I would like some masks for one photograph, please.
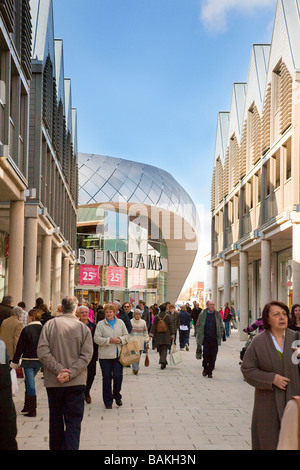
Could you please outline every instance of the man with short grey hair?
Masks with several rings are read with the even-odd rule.
[[[78,300],[74,297],[67,297],[62,300],[62,313],[44,325],[40,338],[37,351],[39,359],[44,365],[44,384],[47,390],[50,415],[50,450],[78,450],[80,441],[81,424],[84,412],[84,396],[87,377],[87,367],[93,355],[93,344],[91,332],[84,323],[80,322],[76,315],[78,307]]]

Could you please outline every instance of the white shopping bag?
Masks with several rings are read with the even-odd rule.
[[[18,382],[17,378],[16,371],[15,369],[12,369],[10,374],[11,376],[12,390],[12,394],[13,396],[17,396],[19,393],[19,389]]]
[[[182,361],[181,353],[178,349],[178,351],[171,352],[170,357],[170,365],[173,366],[180,364]]]

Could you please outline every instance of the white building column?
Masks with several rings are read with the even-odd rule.
[[[63,298],[69,295],[69,289],[70,267],[70,261],[68,257],[63,257],[62,260],[62,269],[61,288],[61,298]]]
[[[13,304],[16,305],[23,300],[23,261],[24,233],[25,211],[25,206],[24,201],[12,201],[10,205],[10,217],[9,240],[9,249],[8,272],[8,290],[7,294],[13,296]]]
[[[74,296],[75,286],[75,265],[72,263],[70,263],[69,270],[70,268],[69,277],[69,294],[70,296]]]
[[[262,240],[261,243],[261,306],[263,311],[266,304],[272,301],[272,290],[271,286],[272,266],[272,249],[270,240]]]
[[[45,304],[49,306],[51,299],[51,276],[52,254],[52,235],[46,235],[42,237],[41,257],[40,286],[40,295],[44,300]]]
[[[228,302],[230,309],[231,303],[231,261],[225,260],[224,265],[224,301],[222,307],[223,309],[226,301],[227,302]]]
[[[52,290],[52,312],[56,312],[58,305],[60,305],[62,300],[61,295],[61,288],[62,266],[62,248],[58,247],[59,248],[54,248],[53,253],[53,267]]]
[[[293,304],[298,303],[300,304],[300,223],[293,223]]]
[[[218,307],[218,268],[213,266],[211,268],[211,276],[212,294],[212,300],[214,300],[216,308]]]
[[[249,288],[248,283],[248,253],[245,251],[240,251],[240,280],[239,284],[240,288],[240,321],[239,325],[240,331],[240,340],[243,341],[246,339],[247,335],[243,331],[244,328],[248,327],[249,302],[249,296],[248,292]]]
[[[25,220],[24,253],[24,272],[23,295],[23,299],[25,303],[28,310],[32,309],[35,305],[36,295],[36,283],[37,261],[37,248],[38,226],[38,217],[26,217]]]

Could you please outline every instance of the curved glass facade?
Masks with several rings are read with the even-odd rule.
[[[170,174],[158,168],[145,164],[106,156],[86,154],[79,154],[78,160],[79,168],[79,206],[94,205],[109,202],[121,202],[142,204],[151,206],[161,208],[180,216],[184,219],[197,231],[199,224],[198,216],[196,208],[192,200],[188,194]]]
[[[138,218],[138,223],[129,215],[100,208],[79,208],[78,219],[77,239],[78,253],[80,264],[77,264],[75,274],[76,293],[80,301],[97,302],[104,303],[115,300],[123,302],[128,300],[137,304],[138,300],[142,298],[149,304],[162,302],[166,295],[168,263],[168,251],[166,242],[162,237],[161,231],[157,226],[158,239],[152,239],[150,233],[153,229],[153,222],[146,218]],[[99,270],[99,277],[97,282],[89,284],[91,273],[89,269],[97,265]]]
[[[170,226],[168,215],[173,214],[188,222],[196,231],[198,226],[198,218],[195,206],[186,192],[170,174],[152,166],[120,159],[96,155],[79,154],[79,201],[77,239],[78,255],[75,278],[76,292],[79,300],[104,304],[112,300],[127,301],[137,304],[139,299],[143,299],[149,305],[166,301],[168,276],[168,245],[163,235],[162,226],[166,232],[165,216]]]

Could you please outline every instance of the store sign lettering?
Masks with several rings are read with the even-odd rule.
[[[137,254],[126,252],[118,252],[108,251],[92,250],[78,249],[78,260],[80,265],[85,265],[110,266],[130,268],[154,270],[155,271],[163,271],[163,260],[161,256]]]

